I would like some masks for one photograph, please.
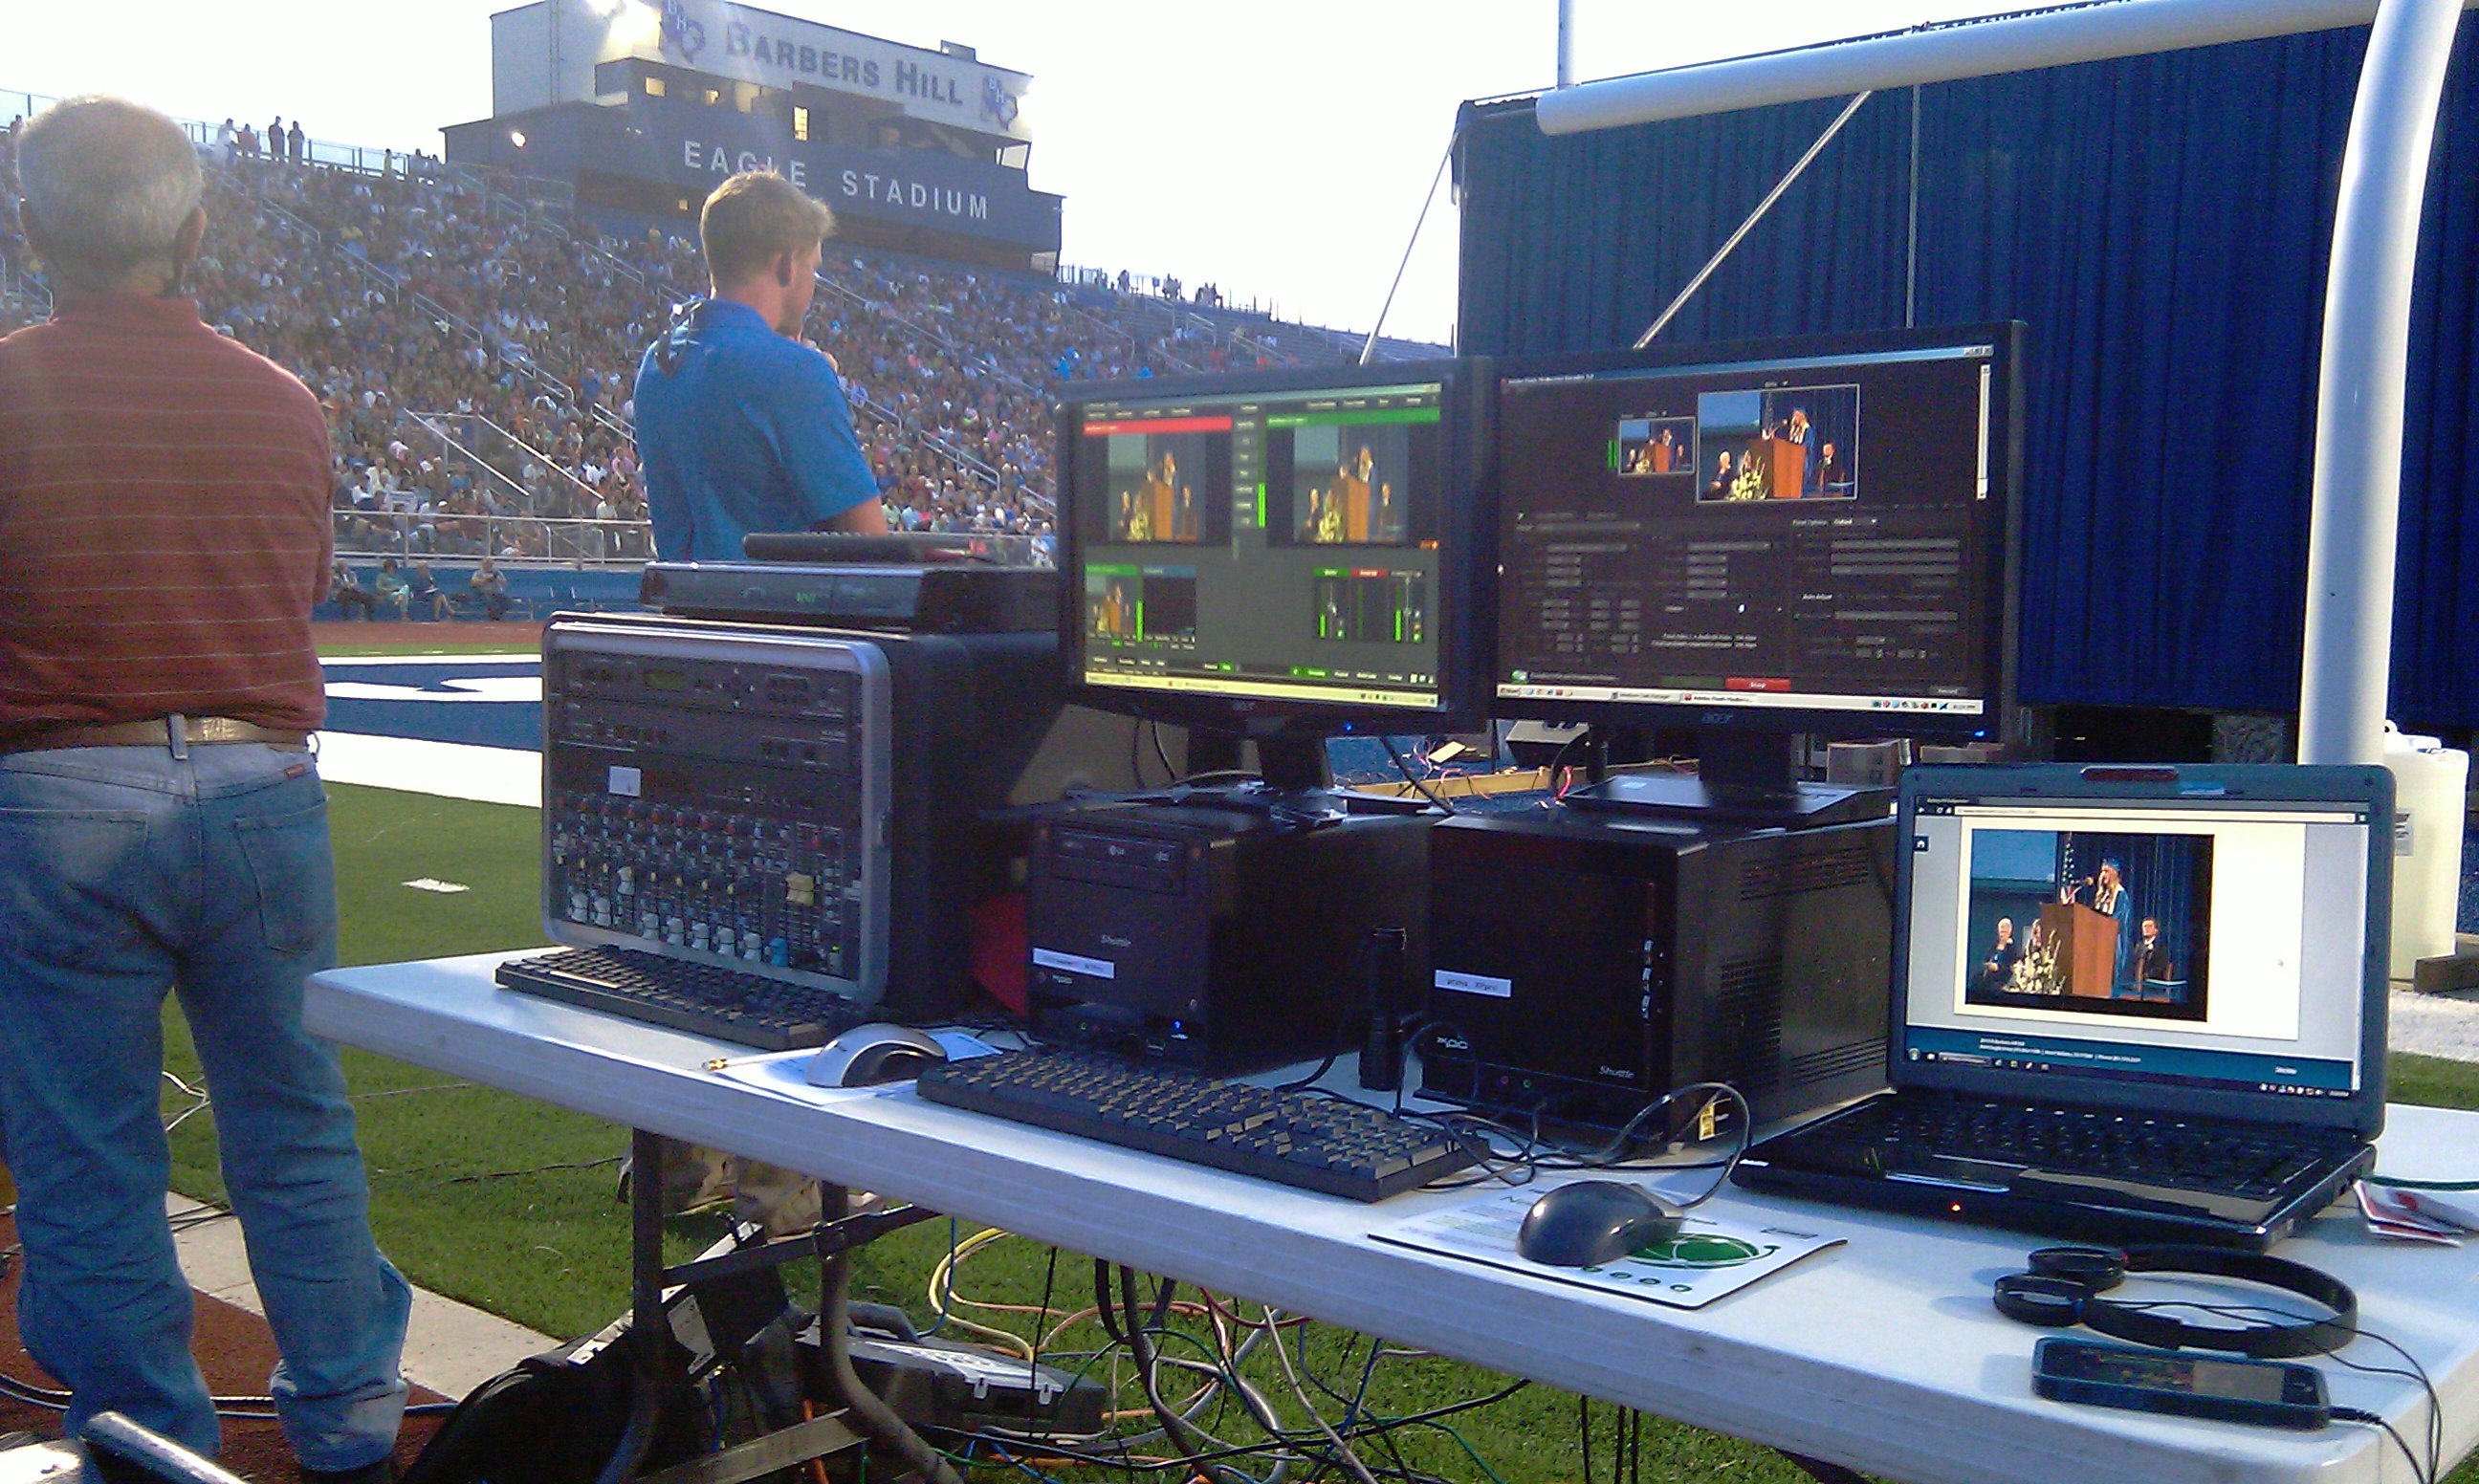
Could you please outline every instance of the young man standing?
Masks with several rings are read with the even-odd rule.
[[[656,551],[664,561],[739,561],[749,532],[801,530],[823,525],[847,531],[882,533],[886,527],[876,480],[856,437],[841,382],[828,357],[799,340],[832,216],[828,209],[772,171],[747,171],[728,179],[705,199],[699,226],[711,283],[710,294],[684,307],[642,359],[635,385],[637,439]]]
[[[329,577],[329,433],[319,402],[294,376],[205,326],[180,287],[206,231],[197,152],[168,117],[115,99],[58,103],[27,127],[21,149],[24,226],[57,291],[54,319],[0,341],[0,1114],[26,1261],[17,1315],[29,1353],[71,1391],[67,1430],[111,1408],[207,1454],[218,1447],[217,1420],[190,1348],[192,1303],[165,1217],[168,1155],[158,1114],[163,999],[175,985],[208,1077],[223,1171],[281,1359],[269,1382],[276,1415],[312,1477],[382,1478],[407,1394],[398,1370],[411,1292],[372,1242],[365,1174],[336,1049],[303,1029],[303,981],[336,961],[337,915],[325,801],[307,735],[323,721],[323,687],[308,622]]]

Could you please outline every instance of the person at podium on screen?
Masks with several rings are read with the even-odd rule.
[[[1708,498],[1726,498],[1733,484],[1732,460],[1729,450],[1724,449],[1718,453],[1716,471],[1713,478],[1707,487]]]
[[[1802,451],[1802,496],[1816,494],[1820,487],[1819,439],[1816,428],[1808,422],[1804,407],[1795,407],[1791,409],[1787,425],[1779,434],[1780,438],[1801,448]]]
[[[1175,455],[1166,448],[1135,498],[1135,508],[1129,525],[1129,540],[1149,541],[1162,538],[1155,528],[1154,511],[1158,508],[1170,511],[1176,498],[1188,494],[1177,485],[1178,469]],[[1182,539],[1174,528],[1168,539]]]
[[[2131,894],[2122,882],[2122,865],[2113,858],[2105,858],[2096,877],[2064,888],[2060,901],[2081,904],[2114,919],[2119,925],[2115,951],[2114,984],[2125,985],[2131,964],[2134,935],[2125,930],[2133,909]]]

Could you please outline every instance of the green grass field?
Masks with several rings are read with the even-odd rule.
[[[413,1281],[563,1339],[598,1328],[626,1306],[626,1217],[614,1192],[626,1133],[617,1127],[357,1052],[345,1052],[372,1183],[374,1221],[382,1243]],[[345,963],[394,961],[539,943],[536,813],[526,809],[331,785]],[[1586,1477],[1576,1396],[1535,1386],[1491,1405],[1393,1434],[1408,1469],[1471,1484],[1526,1484]],[[1091,1263],[1010,1237],[975,1250],[959,1267],[957,1294],[972,1302],[1044,1306],[1059,1318],[1091,1303]],[[1644,1477],[1661,1481],[1801,1480],[1806,1476],[1767,1449],[1697,1429],[1648,1419],[1640,1440]],[[1386,1355],[1374,1367],[1364,1403],[1368,1416],[1400,1417],[1498,1391],[1507,1378],[1434,1357]],[[932,1221],[872,1245],[857,1263],[856,1296],[902,1304],[924,1319],[932,1269],[950,1253],[949,1223]],[[2479,1108],[2479,1066],[2399,1056],[2392,1071],[2396,1100]],[[1308,1383],[1356,1393],[1371,1342],[1321,1324],[1304,1336]],[[174,1186],[189,1195],[220,1200],[211,1113],[188,1119],[174,1134]],[[1291,1426],[1307,1420],[1264,1349],[1241,1369]],[[1088,1321],[1045,1348],[1064,1365],[1105,1343]],[[1592,1471],[1609,1471],[1614,1411],[1594,1406]],[[710,1217],[675,1221],[671,1245],[684,1257],[720,1230]],[[172,1011],[167,1029],[168,1065],[194,1082],[195,1061]],[[1234,1442],[1260,1435],[1235,1411],[1202,1420]],[[1014,1333],[1032,1334],[1030,1315],[958,1309]],[[450,896],[400,884],[421,877],[472,887]],[[2453,1484],[2479,1484],[2477,1462],[2453,1474]],[[1202,1325],[1184,1319],[1174,1325],[1207,1344]],[[986,1478],[1016,1475],[995,1463],[974,1471]],[[1320,1396],[1321,1411],[1340,1417],[1344,1400]],[[1371,1466],[1390,1472],[1396,1459],[1378,1455]],[[1122,1404],[1143,1406],[1131,1384]],[[167,1115],[189,1101],[168,1094]]]
[[[459,655],[538,652],[539,626],[513,624],[392,623],[329,622],[314,626],[314,640],[321,657],[330,659],[368,656]]]

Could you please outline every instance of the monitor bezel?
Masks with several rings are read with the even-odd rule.
[[[1253,740],[1302,739],[1359,734],[1430,734],[1474,729],[1487,720],[1495,647],[1496,514],[1494,478],[1495,381],[1487,360],[1459,357],[1339,367],[1121,379],[1069,385],[1054,400],[1060,668],[1068,704],[1169,725],[1209,729]],[[1435,381],[1440,383],[1442,456],[1445,486],[1439,509],[1439,704],[1436,708],[1392,707],[1354,703],[1134,689],[1091,682],[1085,676],[1083,546],[1072,472],[1085,409],[1092,403],[1232,397]]]
[[[1991,498],[2002,505],[2000,550],[1986,554],[2000,599],[1999,638],[1980,678],[1988,708],[1977,716],[1789,706],[1741,706],[1509,697],[1498,694],[1505,659],[1493,649],[1484,686],[1493,716],[1646,729],[1693,729],[1707,732],[1802,733],[1820,738],[1900,736],[1943,742],[2025,742],[2026,716],[2017,698],[2021,609],[2023,436],[2022,359],[2026,326],[2017,320],[1890,330],[1502,358],[1495,367],[1500,394],[1497,458],[1504,464],[1511,421],[1504,412],[1504,387],[1518,381],[1625,371],[1656,371],[1873,355],[1980,344],[1993,345],[1991,407],[2001,425],[1992,429]],[[1501,569],[1490,603],[1493,628],[1503,631],[1507,576]],[[1500,552],[1513,512],[1501,488],[1495,529]]]

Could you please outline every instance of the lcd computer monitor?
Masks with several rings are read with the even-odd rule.
[[[1989,325],[1503,362],[1498,426],[1500,563],[1494,693],[1497,714],[1645,729],[1695,729],[1700,764],[1698,779],[1619,774],[1572,798],[1578,803],[1742,815],[1782,823],[1883,815],[1891,802],[1797,780],[1793,737],[2004,740],[2015,649],[2020,448],[2019,324]]]
[[[1268,784],[1312,789],[1326,781],[1322,738],[1351,732],[1439,732],[1470,727],[1485,712],[1490,522],[1486,507],[1489,377],[1470,360],[1207,377],[1130,380],[1071,389],[1059,406],[1061,644],[1072,699],[1087,705],[1254,740]]]

